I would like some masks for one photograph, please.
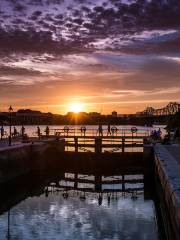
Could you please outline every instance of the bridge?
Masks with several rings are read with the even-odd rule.
[[[168,105],[163,108],[157,109],[156,109],[152,107],[147,107],[142,113],[141,111],[141,115],[146,116],[166,116],[173,115],[180,111],[180,104],[176,102],[170,102]]]

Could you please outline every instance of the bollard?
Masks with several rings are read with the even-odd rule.
[[[102,138],[100,137],[96,137],[95,140],[95,153],[102,153]]]

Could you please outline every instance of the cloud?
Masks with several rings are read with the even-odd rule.
[[[145,60],[143,64],[136,69],[134,73],[124,79],[123,83],[123,87],[127,89],[131,86],[131,89],[143,89],[145,90],[163,88],[168,88],[179,87],[180,85],[179,77],[180,73],[180,65],[179,63],[172,60],[164,59],[160,57],[150,57]]]
[[[119,49],[127,51],[146,51],[146,48],[161,52],[168,50],[179,51],[179,30],[180,20],[179,16],[180,8],[180,4],[178,0],[170,1],[153,1],[139,0],[128,2],[109,0],[105,4],[101,1],[69,1],[56,0],[40,1],[33,1],[27,0],[21,1],[1,0],[1,15],[0,19],[3,23],[0,30],[0,49],[5,51],[34,52],[49,52],[60,53],[77,51],[97,48],[112,49]],[[167,39],[167,35],[172,36],[171,30],[177,31],[174,36],[177,34],[177,38]],[[150,49],[149,45],[153,46]]]
[[[20,106],[24,101],[33,106],[37,103],[44,102],[50,105],[64,105],[68,99],[80,98],[86,103],[93,102],[99,104],[110,105],[123,103],[128,105],[133,103],[143,104],[157,101],[159,104],[167,100],[178,98],[180,85],[179,81],[180,69],[180,32],[179,28],[180,24],[179,14],[180,10],[180,2],[176,0],[170,1],[163,0],[159,1],[141,0],[123,1],[115,0],[99,1],[89,0],[38,0],[0,0],[0,7],[1,11],[0,18],[1,23],[0,30],[0,54],[1,58],[0,65],[0,91],[2,99],[10,99]]]
[[[26,76],[24,77],[29,76],[38,76],[42,74],[41,72],[36,70],[24,68],[16,67],[12,66],[0,65],[0,76]]]

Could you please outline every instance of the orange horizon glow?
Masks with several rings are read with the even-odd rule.
[[[82,112],[84,110],[84,106],[83,103],[73,103],[69,104],[67,108],[67,112],[71,112],[76,113]]]

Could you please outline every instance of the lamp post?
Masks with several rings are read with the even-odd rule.
[[[8,215],[8,223],[7,236],[7,240],[10,240],[11,237],[10,232],[10,210],[9,208]]]
[[[10,116],[8,117],[10,117],[9,124],[9,146],[11,146],[12,140],[12,134],[11,130],[12,124],[12,115],[13,109],[11,105],[9,108],[9,112]]]

